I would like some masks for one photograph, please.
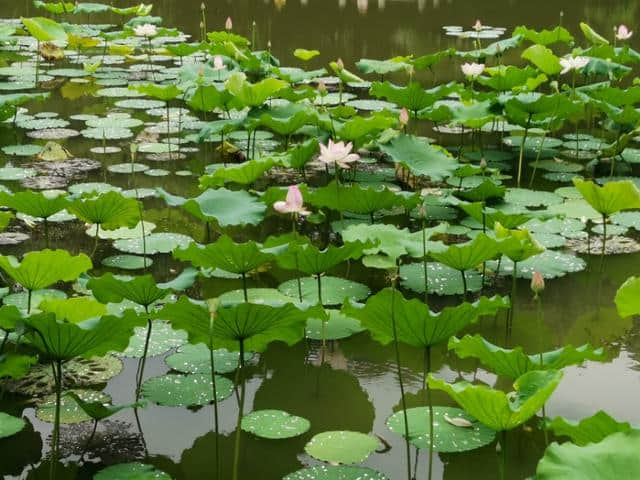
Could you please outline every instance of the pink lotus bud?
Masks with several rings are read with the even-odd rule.
[[[233,25],[231,17],[227,17],[225,24],[225,28],[227,31],[231,31],[233,27]]]
[[[544,279],[541,273],[537,271],[535,271],[532,276],[531,285],[531,289],[536,297],[537,297],[539,293],[543,291],[545,287]]]
[[[482,170],[486,169],[488,165],[487,162],[484,157],[481,160],[479,165]]]
[[[340,58],[339,58],[336,63],[339,71],[343,70],[345,66],[344,65],[343,60]]]
[[[409,113],[407,109],[403,107],[399,115],[399,122],[402,127],[406,127],[408,125],[409,121]]]

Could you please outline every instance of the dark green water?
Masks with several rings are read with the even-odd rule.
[[[639,1],[562,1],[550,2],[496,1],[372,1],[359,9],[355,1],[289,1],[279,7],[269,2],[244,0],[231,2],[207,2],[208,29],[221,28],[227,15],[233,18],[236,31],[250,36],[252,21],[257,23],[258,47],[271,41],[274,54],[285,64],[298,62],[290,54],[296,47],[317,48],[323,53],[314,67],[341,56],[349,66],[361,57],[381,59],[410,52],[421,54],[460,44],[442,33],[442,25],[471,25],[479,17],[486,24],[510,28],[525,23],[534,29],[556,25],[563,9],[565,25],[572,29],[583,19],[604,32],[622,21],[632,26],[640,19]],[[265,441],[244,434],[240,477],[246,480],[277,479],[312,462],[303,452],[305,443],[315,434],[327,430],[353,430],[378,434],[392,445],[386,453],[374,453],[364,464],[387,474],[392,480],[404,478],[404,443],[384,426],[388,416],[399,407],[399,391],[396,379],[393,347],[381,347],[364,333],[332,345],[327,366],[318,367],[318,345],[271,346],[250,369],[245,411],[279,408],[309,419],[313,428],[301,437],[283,441]],[[619,319],[612,302],[616,290],[626,278],[639,272],[640,255],[607,257],[605,274],[598,274],[599,258],[588,257],[588,270],[549,282],[543,296],[545,351],[568,343],[604,345],[610,354],[610,362],[566,369],[563,381],[547,406],[547,415],[579,419],[603,409],[618,419],[640,423],[637,401],[640,396],[640,377],[637,371],[640,352],[640,330],[631,319]],[[214,443],[211,408],[195,410],[150,406],[139,414],[151,462],[180,480],[212,478]],[[48,451],[49,424],[38,421],[32,408],[24,408],[12,398],[4,398],[0,405],[12,414],[27,416],[33,426],[11,439],[0,440],[0,478],[47,478],[47,472],[38,473],[37,466]],[[438,455],[434,477],[451,480],[496,479],[498,463],[494,445],[467,453]],[[545,447],[543,436],[532,421],[530,429],[519,429],[509,434],[508,479],[522,479],[532,475]],[[526,351],[538,351],[534,306],[526,281],[518,282],[518,310],[509,344],[523,346]],[[199,0],[160,0],[153,13],[164,17],[164,24],[195,34],[199,30]],[[180,231],[202,241],[205,228],[183,213],[165,209],[163,201],[148,201],[146,218],[158,224],[158,231]],[[494,384],[497,379],[471,362],[451,360],[442,348],[435,350],[433,368],[450,382],[460,375]],[[57,111],[64,119],[72,114],[105,111],[105,100],[83,96],[71,102],[56,89],[51,100],[33,109]],[[423,352],[403,347],[401,355],[409,385],[409,405],[422,403]],[[230,478],[237,407],[233,396],[221,403],[225,478]],[[74,252],[91,250],[93,243],[78,224],[72,229],[67,225],[53,229],[53,243]],[[130,403],[136,362],[127,360],[123,373],[111,380],[105,388],[115,403]],[[161,186],[175,194],[192,195],[198,192],[194,181],[172,176],[155,178],[138,175],[138,187]],[[14,17],[36,15],[29,1],[0,1],[0,17]],[[505,345],[502,317],[497,322],[487,321],[472,329],[498,344]],[[260,227],[234,233],[258,239],[289,227],[271,218]],[[173,171],[186,168],[199,173],[208,161],[203,153],[161,167]],[[203,299],[241,286],[239,281],[204,281]],[[278,269],[265,273],[250,286],[275,287],[289,276]],[[384,285],[384,279],[352,268],[348,277],[368,284],[375,291]],[[124,412],[115,418],[123,422],[116,437],[136,436],[134,416]],[[163,255],[155,260],[154,272],[158,278],[167,278],[177,263]],[[69,466],[66,478],[88,478],[103,466],[96,461],[75,470]],[[89,156],[88,150],[95,142],[73,139],[64,145],[77,156]],[[87,180],[106,180],[124,188],[131,188],[131,179],[101,172]],[[44,240],[38,236],[19,247],[2,249],[5,254],[44,247]],[[89,435],[90,426],[62,431],[66,442]],[[102,459],[108,464],[131,458],[125,446]],[[162,374],[167,370],[162,357],[152,359],[147,376]],[[0,144],[15,143],[15,132],[3,127]],[[426,458],[423,451],[418,460],[417,478],[425,478]],[[126,154],[116,154],[103,161],[106,166],[127,161]],[[436,394],[433,402],[442,405],[453,404],[446,396]],[[112,253],[105,247],[97,253],[100,258]],[[344,269],[332,273],[345,277]]]

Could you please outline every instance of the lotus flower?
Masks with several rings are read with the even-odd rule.
[[[223,60],[221,56],[220,55],[216,55],[214,58],[213,65],[214,65],[213,69],[217,71],[225,68],[225,65]]]
[[[227,31],[231,31],[233,27],[233,25],[231,17],[227,17],[225,24],[225,28]]]
[[[560,63],[563,69],[560,74],[563,75],[569,72],[569,71],[582,69],[584,67],[590,62],[590,59],[585,57],[578,56],[576,57],[568,58],[564,58],[560,59]]]
[[[615,35],[617,40],[627,40],[632,37],[634,31],[630,31],[627,26],[623,25],[617,26],[617,30]]]
[[[136,36],[150,38],[148,37],[153,37],[157,35],[157,29],[155,25],[151,24],[145,24],[134,27],[134,32]]]
[[[537,297],[539,293],[543,291],[545,287],[544,279],[541,273],[535,270],[532,275],[531,285],[531,289],[536,297]]]
[[[303,205],[303,198],[298,186],[297,185],[289,186],[286,198],[286,201],[278,201],[273,204],[274,209],[278,212],[283,214],[292,213],[305,216],[310,214],[311,212],[305,209]]]
[[[350,164],[356,161],[360,158],[358,154],[351,153],[353,146],[350,141],[346,146],[344,142],[335,143],[330,139],[327,146],[320,144],[321,153],[319,157],[320,161],[328,165],[336,165],[345,169],[350,168]]]
[[[478,19],[477,19],[473,27],[473,29],[477,32],[481,31],[483,28],[483,26],[480,20]]]
[[[362,14],[366,13],[368,9],[368,0],[357,0],[356,5],[357,3],[357,8],[359,13]]]
[[[403,107],[399,115],[399,122],[401,126],[401,127],[405,127],[408,125],[409,121],[409,115],[408,110],[404,107]]]
[[[482,74],[485,68],[485,64],[469,63],[464,63],[461,67],[463,74],[470,78],[475,78]]]

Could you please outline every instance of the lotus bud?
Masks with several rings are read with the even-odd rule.
[[[480,162],[479,167],[483,170],[485,170],[486,169],[488,165],[487,162],[484,157],[483,157]]]
[[[132,160],[135,161],[138,149],[138,144],[136,143],[131,143],[130,146],[130,151]]]
[[[204,28],[204,22],[201,21],[199,27],[200,25],[200,29],[203,30]]]
[[[227,17],[225,24],[225,28],[227,31],[231,31],[233,27],[233,25],[231,17]]]
[[[267,50],[270,51],[271,51],[272,45],[271,41],[269,40],[267,43]]]
[[[414,66],[412,65],[408,65],[406,68],[406,72],[409,77],[411,78],[413,76],[414,72]]]
[[[399,122],[401,127],[405,127],[408,125],[409,121],[409,114],[408,110],[404,107],[403,107],[399,115]]]
[[[537,271],[535,271],[532,276],[531,285],[531,289],[537,299],[539,293],[543,291],[545,287],[544,279],[541,273]]]
[[[553,92],[559,93],[559,85],[557,81],[555,80],[551,82],[550,81],[550,86]]]
[[[206,6],[204,2],[202,2],[200,7],[201,11],[204,11],[206,8]]]
[[[342,59],[340,58],[338,58],[337,62],[336,62],[338,70],[341,71],[345,68],[344,63]]]
[[[427,216],[427,211],[426,206],[423,202],[418,208],[418,213],[419,217],[425,219]]]
[[[219,304],[220,303],[218,298],[207,299],[208,308],[209,306],[209,311],[212,317],[215,317]]]
[[[320,80],[318,83],[318,90],[320,94],[321,95],[323,96],[327,94],[327,88],[324,82],[325,81]]]
[[[483,29],[483,26],[480,20],[478,19],[477,19],[473,27],[475,31],[479,32],[480,31]]]

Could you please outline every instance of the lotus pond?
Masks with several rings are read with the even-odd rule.
[[[630,22],[637,17],[637,2],[559,2],[551,13],[530,2],[516,2],[528,26],[513,18],[511,2],[433,2],[253,2],[215,3],[163,1],[156,4],[24,1],[1,6],[0,43],[0,478],[59,479],[283,479],[287,480],[536,479],[544,480],[640,478],[638,397],[640,283],[640,109],[639,53]]]

